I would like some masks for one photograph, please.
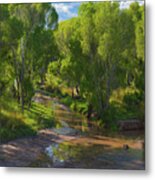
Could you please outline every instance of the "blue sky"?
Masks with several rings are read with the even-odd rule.
[[[57,13],[58,11],[59,17],[59,21],[61,21],[72,18],[72,17],[76,17],[78,12],[78,9],[81,3],[82,2],[60,2],[56,3],[57,2],[51,4],[56,8]],[[129,7],[132,2],[135,2],[132,0],[126,1],[124,0],[120,2],[120,8],[125,8]],[[139,1],[140,4],[142,4],[145,2],[143,1]]]
[[[78,9],[81,3],[79,2],[63,2],[59,3],[52,3],[52,4],[56,9],[56,10],[58,13],[59,17],[59,21],[60,21],[72,18],[72,17],[76,17],[78,13]]]

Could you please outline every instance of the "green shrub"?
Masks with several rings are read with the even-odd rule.
[[[130,110],[131,108],[131,110],[138,106],[140,102],[140,97],[138,93],[132,93],[134,94],[129,94],[125,95],[123,101],[124,99],[125,104],[127,109]]]
[[[60,100],[61,102],[62,103],[68,106],[68,107],[72,107],[71,106],[73,102],[73,101],[72,97],[68,96],[65,97]]]
[[[144,120],[145,113],[144,100],[143,96],[139,93],[136,93],[132,94],[128,94],[124,97],[125,107],[129,113],[130,112],[135,113],[137,118],[141,120]]]

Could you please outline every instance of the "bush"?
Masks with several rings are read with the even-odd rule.
[[[72,97],[68,96],[65,97],[60,100],[61,102],[62,103],[69,107],[71,107],[71,106],[73,102],[73,101]]]
[[[137,106],[140,102],[140,97],[138,93],[134,93],[132,94],[128,94],[124,96],[124,101],[127,108],[128,109],[135,109],[136,106],[137,108]]]
[[[127,110],[127,111],[135,113],[137,118],[141,120],[144,120],[145,113],[144,100],[144,99],[141,94],[137,93],[133,93],[135,94],[128,94],[124,97],[125,107]]]
[[[138,115],[136,111],[131,111],[130,109],[130,111],[124,107],[122,106],[116,106],[118,105],[113,103],[111,104],[110,104],[108,108],[104,113],[102,119],[102,123],[100,123],[105,125],[105,126],[113,131],[116,131],[117,129],[117,122],[121,120],[134,119],[138,117]]]

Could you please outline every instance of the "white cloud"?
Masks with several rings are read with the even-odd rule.
[[[80,6],[81,2],[60,2],[62,3],[58,2],[55,2],[51,4],[55,7],[55,8],[59,16],[59,21],[60,21],[72,18],[72,17],[76,17],[77,15],[78,7]],[[120,8],[122,9],[127,8],[129,7],[131,3],[135,2],[136,0],[112,0],[115,1],[120,1]],[[137,0],[138,1],[140,5],[144,4],[144,1],[142,0]]]
[[[128,8],[129,7],[131,3],[136,2],[136,0],[131,0],[127,1],[121,1],[120,3],[120,7],[121,9]],[[141,5],[145,4],[144,3],[144,1],[142,0],[137,0],[137,2]]]
[[[75,8],[77,7],[78,3],[52,3],[52,4],[55,8],[59,15],[59,21],[70,18],[77,16],[77,12],[75,12]]]
[[[53,3],[53,5],[56,9],[56,10],[60,12],[69,13],[69,8],[70,10],[71,6],[65,3]]]

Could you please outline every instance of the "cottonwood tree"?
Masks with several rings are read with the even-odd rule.
[[[43,64],[48,64],[47,58],[49,58],[43,54],[38,54],[42,57],[36,57],[37,49],[42,49],[47,56],[47,51],[49,52],[52,45],[52,34],[50,37],[50,32],[57,27],[58,16],[55,10],[50,3],[38,4],[11,4],[6,6],[4,5],[0,7],[5,11],[1,17],[4,21],[4,25],[2,24],[4,29],[3,34],[3,41],[0,43],[6,44],[7,49],[8,60],[15,62],[12,64],[8,61],[8,65],[10,63],[14,69],[14,77],[11,78],[15,80],[14,88],[17,95],[18,93],[18,99],[20,102],[22,111],[24,111],[24,106],[26,101],[30,102],[32,94],[33,89],[33,85],[32,80],[34,80],[34,74],[32,75],[33,70],[38,68],[35,62],[37,59],[42,59],[42,66],[48,66]],[[33,37],[35,37],[35,43],[38,42],[38,48],[37,46],[30,49],[28,45],[32,44],[34,45]],[[39,38],[37,29],[41,35],[41,39]],[[48,37],[51,42],[47,41]],[[41,48],[42,44],[44,48]],[[52,55],[52,48],[51,53]],[[45,57],[45,62],[44,60]]]
[[[79,19],[77,18],[72,18],[71,20],[60,23],[59,26],[58,30],[55,34],[56,39],[57,43],[60,53],[60,65],[61,63],[60,70],[61,78],[65,81],[72,90],[72,95],[74,98],[74,90],[75,88],[78,95],[80,92],[80,82],[83,75],[83,72],[85,68],[84,60],[80,43],[80,37],[79,26],[80,28]]]

